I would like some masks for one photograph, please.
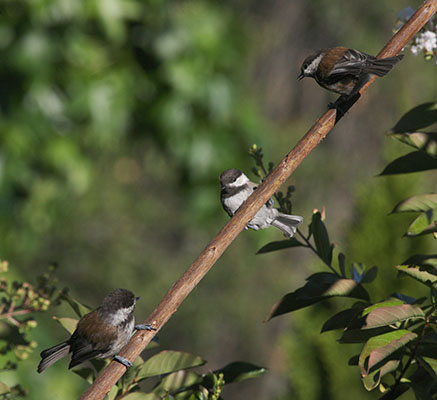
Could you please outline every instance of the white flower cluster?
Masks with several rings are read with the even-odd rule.
[[[437,36],[435,32],[431,31],[426,31],[418,34],[415,39],[414,43],[411,47],[411,52],[415,55],[419,54],[420,52],[424,52],[425,54],[434,55],[434,53],[437,49]]]
[[[426,25],[416,36],[413,40],[412,44],[410,45],[410,49],[413,55],[423,54],[427,60],[435,57],[436,63],[437,65],[437,18],[435,17],[430,19]],[[398,19],[400,23],[404,23],[415,13],[411,6],[400,11],[398,15]]]

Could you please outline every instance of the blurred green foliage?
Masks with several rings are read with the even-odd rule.
[[[136,318],[145,317],[227,219],[218,201],[218,175],[227,168],[236,167],[249,172],[251,164],[246,150],[255,142],[262,146],[268,159],[276,163],[326,107],[331,95],[309,82],[295,83],[301,60],[316,48],[342,44],[375,54],[390,36],[398,11],[411,3],[386,0],[372,3],[362,0],[335,5],[327,0],[258,2],[254,1],[218,2],[207,0],[86,0],[1,0],[0,13],[0,257],[11,261],[11,273],[28,281],[54,261],[59,262],[59,282],[87,304],[96,304],[110,290],[121,285],[141,295]],[[320,266],[306,252],[293,249],[293,272],[289,271],[290,253],[255,256],[255,251],[266,242],[282,239],[271,231],[243,232],[161,332],[162,347],[189,351],[208,359],[213,370],[239,358],[271,369],[263,378],[223,390],[233,399],[262,398],[325,398],[347,384],[358,399],[367,397],[353,369],[331,368],[329,384],[326,379],[327,365],[343,365],[348,355],[318,344],[327,337],[314,332],[318,312],[325,316],[323,306],[306,315],[306,310],[266,325],[261,323],[270,305],[280,294],[299,286],[306,275]],[[417,59],[407,57],[386,79],[378,80],[336,129],[293,175],[293,211],[309,220],[313,209],[327,205],[331,239],[340,241],[370,267],[374,262],[367,241],[377,242],[390,268],[396,258],[393,249],[408,247],[398,233],[399,220],[386,216],[395,204],[422,184],[417,178],[386,184],[386,178],[372,178],[382,167],[387,154],[381,134],[405,109],[436,97],[435,87],[429,84],[435,71]],[[32,398],[76,398],[85,386],[80,378],[67,372],[62,364],[42,376],[36,374],[38,351],[12,375],[10,380],[33,389]],[[34,334],[40,350],[64,338],[52,320],[42,314]],[[61,307],[57,315],[69,314]]]

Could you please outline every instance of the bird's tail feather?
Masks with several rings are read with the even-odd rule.
[[[42,372],[54,363],[68,354],[70,350],[70,346],[68,342],[64,342],[45,350],[41,352],[42,359],[37,368],[37,372],[40,373]]]
[[[372,60],[371,64],[365,69],[370,73],[371,73],[380,77],[382,77],[388,73],[393,67],[393,66],[403,58],[403,55],[397,55],[397,56],[380,59],[376,59]]]
[[[276,227],[281,230],[284,234],[290,238],[296,233],[297,227],[303,222],[303,218],[301,216],[291,215],[280,213],[273,222],[272,225]]]

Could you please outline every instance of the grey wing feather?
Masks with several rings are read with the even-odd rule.
[[[368,64],[368,62],[373,60],[376,58],[366,53],[359,52],[353,49],[348,49],[330,72],[329,76],[332,77],[336,75],[340,75],[345,74],[358,76]]]

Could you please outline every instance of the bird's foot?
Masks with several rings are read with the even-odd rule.
[[[135,325],[135,327],[136,330],[141,330],[156,331],[156,327],[155,329],[151,324],[139,324]]]
[[[117,355],[116,355],[112,358],[117,361],[123,365],[128,369],[131,367],[132,367],[133,363],[125,358],[121,356]]]

